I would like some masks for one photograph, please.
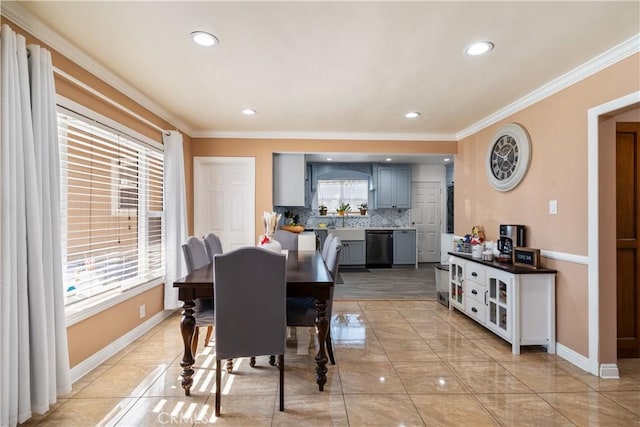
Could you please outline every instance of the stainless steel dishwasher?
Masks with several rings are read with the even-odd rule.
[[[366,230],[365,236],[366,242],[366,266],[373,268],[388,268],[392,267],[393,261],[393,230]]]

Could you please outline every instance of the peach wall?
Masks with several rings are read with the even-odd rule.
[[[475,224],[483,225],[488,239],[496,240],[500,223],[527,224],[527,244],[532,247],[576,255],[588,255],[587,240],[587,190],[587,110],[640,89],[639,66],[640,55],[634,55],[523,110],[494,125],[460,141],[455,162],[455,234],[467,234]],[[558,270],[557,299],[557,334],[559,343],[583,355],[588,356],[587,289],[587,267],[566,262],[552,262],[545,258],[544,265],[555,265]],[[518,122],[528,130],[532,141],[532,156],[529,171],[519,186],[507,193],[496,192],[489,184],[485,172],[486,151],[496,130],[507,122]],[[548,200],[558,200],[558,215],[548,215]],[[601,313],[601,322],[615,322],[615,316],[608,310]]]
[[[81,322],[75,324],[67,328],[70,364],[72,368],[99,350],[110,344],[125,334],[146,321],[152,316],[163,311],[163,300],[164,290],[162,285],[153,288],[109,309],[103,311]],[[139,306],[145,304],[146,315],[143,319],[139,319]]]
[[[256,193],[255,230],[258,235],[263,229],[262,212],[272,210],[272,156],[274,152],[314,153],[321,152],[374,153],[403,154],[407,153],[426,154],[456,154],[457,142],[391,141],[307,140],[289,139],[285,140],[271,139],[239,139],[193,138],[191,146],[191,157],[209,156],[214,157],[254,157],[256,166]],[[191,172],[187,178],[192,190],[187,192],[189,205],[193,207],[193,165],[191,165]],[[189,215],[189,229],[191,234],[193,229],[193,215]],[[394,151],[388,150],[391,145]]]

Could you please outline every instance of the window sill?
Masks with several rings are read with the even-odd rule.
[[[105,310],[130,299],[135,296],[147,291],[163,283],[164,279],[160,277],[148,282],[131,288],[126,289],[118,288],[97,297],[76,303],[70,306],[65,309],[66,325],[68,327],[80,322]]]

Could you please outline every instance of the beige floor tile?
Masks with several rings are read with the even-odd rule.
[[[417,300],[413,301],[411,300],[407,301],[399,300],[397,301],[390,301],[392,306],[403,314],[409,311],[416,310],[414,311],[426,312],[424,311],[432,312],[434,308],[433,301],[423,301]]]
[[[593,391],[590,387],[564,371],[552,363],[540,361],[533,361],[531,362],[501,362],[501,365],[528,387],[535,392],[584,392]]]
[[[157,379],[167,368],[167,365],[146,366],[124,365],[117,364],[113,366],[96,379],[90,384],[77,393],[75,397],[80,398],[128,397],[140,397]]]
[[[404,323],[405,319],[398,311],[394,310],[377,310],[375,311],[370,311],[366,313],[366,319],[370,325],[375,326],[384,323],[396,322],[397,323]]]
[[[387,339],[381,340],[381,344],[387,355],[389,360],[393,362],[408,361],[413,361],[421,363],[440,360],[436,353],[422,340],[410,340]]]
[[[453,372],[445,362],[428,362],[420,364],[404,362],[395,362],[393,365],[402,383],[409,394],[453,393],[469,393],[469,390],[458,380]]]
[[[325,394],[318,394],[314,396],[297,396],[285,395],[285,411],[280,413],[278,402],[276,402],[273,419],[273,426],[285,427],[286,426],[296,427],[313,426],[349,426],[343,395]]]
[[[392,303],[390,301],[382,300],[373,300],[369,301],[359,301],[358,303],[361,309],[366,313],[367,311],[382,310],[389,310],[394,308]]]
[[[309,366],[291,365],[287,365],[285,360],[285,395],[306,395],[335,394],[342,395],[342,387],[338,370],[336,366],[328,365],[327,380],[321,393],[316,380],[316,374],[314,369]]]
[[[359,361],[366,362],[383,362],[388,361],[387,355],[379,341],[374,337],[365,341],[344,342],[346,341],[334,342],[334,351],[336,360],[339,365],[343,362],[355,362]]]
[[[381,395],[361,394],[347,395],[344,396],[350,426],[354,427],[361,426],[423,426],[425,425],[417,411],[412,401],[408,395],[386,394]]]
[[[378,394],[401,393],[407,393],[399,378],[393,366],[390,362],[350,362],[340,363],[339,368],[341,381],[344,394],[351,394],[374,393]]]
[[[350,312],[348,313],[361,312],[361,307],[357,301],[334,301],[333,306],[333,313]]]
[[[503,367],[496,362],[448,362],[455,372],[460,381],[465,385],[474,393],[531,393],[531,390]]]
[[[628,392],[605,392],[604,395],[608,397],[616,403],[624,407],[631,412],[635,414],[640,416],[640,391],[632,391]]]
[[[405,321],[399,322],[386,322],[372,325],[373,332],[378,339],[420,339],[420,337],[416,331]]]
[[[71,399],[44,419],[38,426],[48,427],[49,426],[61,426],[65,427],[74,426],[103,426],[114,422],[124,415],[128,409],[132,407],[136,400],[132,398],[92,398],[88,399]]]
[[[111,368],[111,365],[104,364],[97,367],[72,384],[72,390],[65,395],[59,396],[65,399],[74,397],[78,393],[109,369]]]
[[[184,390],[181,385],[181,375],[182,369],[178,363],[174,363],[161,373],[158,377],[143,394],[142,397],[180,397],[184,396]],[[209,388],[201,389],[206,381],[208,374],[214,375],[214,371],[204,370],[196,370],[193,379],[193,384],[191,390],[193,395],[201,395],[208,392]],[[209,382],[214,381],[209,379]]]
[[[534,394],[480,394],[476,396],[480,402],[502,425],[509,426],[571,426],[575,425],[540,397]]]
[[[133,406],[119,419],[116,425],[124,427],[135,426],[155,427],[168,426],[191,426],[195,423],[203,421],[203,414],[207,412],[208,407],[206,404],[208,397],[182,396],[184,397],[143,397],[137,400]]]
[[[499,425],[487,410],[479,404],[477,400],[471,395],[447,395],[425,394],[413,394],[411,397],[420,415],[427,426],[472,426],[476,427],[487,426],[497,426]]]
[[[603,395],[595,392],[590,392],[586,393],[540,393],[541,397],[571,421],[578,425],[601,426],[609,426],[607,427],[619,426],[640,425],[640,417],[630,412]]]
[[[194,426],[205,425],[216,425],[246,427],[266,427],[271,426],[277,397],[275,394],[272,396],[239,396],[221,395],[220,417],[215,417],[215,396],[211,395],[207,402],[203,411],[199,414],[198,421]]]

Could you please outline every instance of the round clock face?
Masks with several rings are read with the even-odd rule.
[[[519,184],[524,177],[528,168],[530,159],[531,147],[529,136],[525,129],[521,126],[515,123],[509,123],[501,128],[494,136],[488,150],[487,155],[486,171],[489,181],[494,188],[500,191],[509,191]]]

